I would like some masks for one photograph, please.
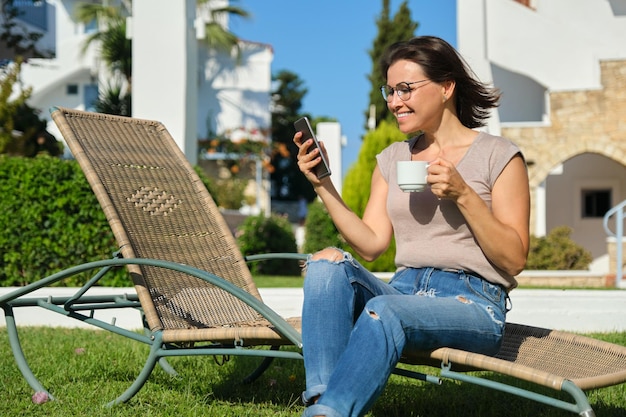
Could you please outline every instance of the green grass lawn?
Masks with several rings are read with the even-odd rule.
[[[253,279],[255,283],[258,288],[300,288],[303,286],[304,278],[301,276],[273,276],[262,275],[258,276],[254,276]]]
[[[271,368],[253,384],[242,384],[241,380],[257,366],[259,359],[244,357],[233,357],[221,366],[210,357],[170,358],[170,362],[181,376],[175,379],[157,368],[141,391],[128,403],[109,408],[103,406],[124,391],[132,382],[140,370],[147,353],[147,347],[104,331],[20,327],[23,347],[35,373],[57,399],[40,405],[31,402],[32,391],[21,376],[12,357],[5,328],[0,329],[0,359],[2,400],[0,404],[0,416],[17,416],[214,416],[218,417],[265,416],[300,416],[303,410],[299,398],[304,386],[303,362],[296,360],[276,360]],[[392,375],[387,388],[367,417],[446,417],[455,416],[482,417],[573,416],[573,414],[510,395],[467,384],[447,381],[441,386]],[[626,384],[589,392],[589,399],[598,416],[626,417]],[[592,335],[612,342],[626,344],[626,333]],[[433,368],[419,368],[433,372]]]

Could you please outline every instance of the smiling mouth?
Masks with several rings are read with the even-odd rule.
[[[398,112],[397,114],[396,112],[396,117],[399,119],[409,116],[413,112]]]

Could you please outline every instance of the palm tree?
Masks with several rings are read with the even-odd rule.
[[[205,24],[205,36],[204,41],[210,49],[226,51],[231,51],[234,47],[237,52],[237,58],[240,59],[239,39],[235,34],[226,29],[226,19],[232,16],[247,18],[250,16],[248,12],[238,7],[232,6],[227,2],[227,5],[222,7],[211,7],[212,0],[197,0],[197,5],[209,5],[211,17],[210,21]]]
[[[102,4],[84,3],[77,3],[76,14],[77,20],[86,24],[96,20],[98,24],[98,31],[88,37],[83,47],[83,54],[91,44],[97,40],[100,44],[100,51],[102,60],[112,71],[121,73],[128,84],[127,93],[123,93],[120,85],[109,85],[98,100],[95,107],[110,114],[120,114],[121,109],[127,109],[128,114],[122,114],[130,116],[130,110],[129,106],[110,105],[116,92],[124,95],[120,96],[118,103],[130,103],[132,68],[132,41],[126,37],[126,16],[132,14],[132,5],[131,0],[122,0],[122,8],[111,5],[108,0],[104,0]],[[212,0],[197,0],[198,5],[205,5],[209,7],[211,18],[205,26],[205,36],[204,41],[209,48],[229,51],[235,48],[237,52],[237,59],[240,59],[239,41],[238,37],[226,29],[225,20],[230,15],[246,18],[250,15],[243,9],[228,5],[221,7],[211,7]]]
[[[120,71],[130,83],[132,72],[131,59],[132,41],[126,37],[126,16],[122,13],[122,9],[109,5],[106,1],[102,4],[82,3],[77,3],[76,16],[81,23],[88,23],[95,20],[98,24],[99,30],[94,33],[87,38],[83,47],[83,53],[95,40],[101,43],[101,58],[111,69]]]
[[[86,52],[90,45],[96,42],[100,44],[100,56],[103,61],[112,72],[122,74],[127,84],[127,89],[122,88],[123,82],[119,81],[109,84],[101,93],[95,104],[97,110],[105,113],[130,116],[130,105],[120,105],[120,103],[129,104],[130,100],[132,69],[132,41],[126,37],[126,15],[130,14],[131,8],[128,2],[123,3],[125,10],[113,6],[106,0],[102,4],[84,3],[78,3],[76,9],[76,20],[86,24],[94,21],[98,24],[98,30],[87,38],[83,46],[82,53]]]

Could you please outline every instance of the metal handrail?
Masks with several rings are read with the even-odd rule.
[[[626,218],[626,199],[619,204],[609,210],[605,215],[603,221],[604,229],[607,235],[615,237],[616,241],[616,287],[620,287],[621,282],[623,278],[623,250],[624,228],[624,221]],[[614,216],[615,220],[615,233],[609,227],[609,219]]]

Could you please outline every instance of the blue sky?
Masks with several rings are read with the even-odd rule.
[[[364,126],[370,86],[367,77],[373,66],[368,52],[377,33],[376,20],[382,9],[382,0],[319,0],[313,1],[291,0],[239,0],[232,4],[251,13],[250,19],[233,18],[229,28],[242,39],[270,44],[274,51],[272,74],[282,70],[288,70],[298,75],[308,90],[301,110],[315,117],[324,116],[333,117],[340,122],[343,134],[347,139],[347,146],[343,148],[342,166],[344,175],[356,159],[365,131]],[[408,4],[414,21],[420,23],[415,35],[433,35],[441,37],[456,46],[456,0],[409,0]],[[395,14],[402,0],[391,0],[391,17]]]

